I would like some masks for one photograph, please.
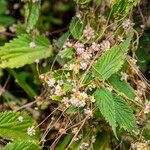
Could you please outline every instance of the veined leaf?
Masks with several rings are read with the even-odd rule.
[[[78,39],[82,36],[83,32],[83,25],[80,21],[79,19],[75,18],[73,18],[70,24],[70,31],[72,35],[75,39]]]
[[[31,2],[29,4],[29,14],[27,20],[27,27],[26,28],[27,32],[30,32],[33,28],[38,20],[39,16],[39,12],[41,0],[39,0],[39,1],[35,3]]]
[[[114,133],[117,138],[116,131],[116,120],[115,111],[115,107],[114,100],[112,94],[109,90],[105,89],[97,89],[96,92],[96,103],[98,107],[101,112],[101,113],[109,123],[112,127]]]
[[[42,150],[37,144],[36,142],[35,144],[35,142],[31,140],[29,141],[16,140],[14,141],[13,142],[8,144],[3,148],[1,149],[4,150]]]
[[[129,45],[130,45],[131,37],[128,38],[119,45],[116,45],[109,50],[104,53],[97,61],[97,62],[93,67],[93,72],[95,76],[99,78],[100,81],[103,81],[109,78],[110,76],[118,71],[124,62],[125,58],[125,54],[127,53]]]
[[[121,81],[119,76],[116,74],[112,75],[108,80],[109,82],[113,87],[113,88],[122,93],[126,95],[124,96],[126,96],[130,99],[134,100],[136,96],[134,89],[130,86],[130,84],[124,81]]]
[[[24,113],[17,112],[8,111],[4,112],[1,112],[0,115],[0,137],[7,139],[16,139],[31,140],[38,141],[39,139],[39,135],[38,128],[34,130],[36,130],[36,134],[31,136],[27,134],[27,132],[28,128],[32,126],[36,126],[37,125],[35,121],[30,117],[23,114]]]
[[[20,37],[14,39],[8,43],[7,43],[2,47],[0,47],[0,67],[5,68],[16,68],[24,66],[24,65],[33,63],[37,60],[38,60],[49,57],[52,53],[52,48],[50,44],[49,40],[42,36],[37,36],[33,39],[30,35],[23,34],[25,35],[18,36]],[[34,40],[35,46],[34,48],[30,47],[31,42],[33,42]]]
[[[118,18],[126,16],[130,10],[140,2],[140,0],[133,0],[129,2],[129,0],[112,0],[111,5],[113,6],[113,10],[115,17],[115,19],[119,19]]]
[[[131,130],[136,130],[137,128],[136,122],[133,112],[132,114],[132,110],[130,108],[123,99],[114,94],[115,105],[116,119],[117,122],[120,126],[121,127],[128,131],[129,132],[133,131]]]

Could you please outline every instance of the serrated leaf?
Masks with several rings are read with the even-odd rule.
[[[133,113],[131,109],[130,108],[123,99],[115,95],[114,96],[115,103],[116,119],[117,123],[123,128],[129,132],[133,131],[131,130],[136,130],[137,128],[136,121]]]
[[[35,3],[31,2],[29,4],[29,14],[27,20],[27,27],[26,28],[27,32],[30,32],[33,28],[38,20],[39,16],[39,12],[41,0],[39,0],[39,1]]]
[[[31,136],[27,134],[27,131],[28,127],[34,126],[38,125],[37,124],[32,118],[28,116],[23,114],[24,113],[18,112],[7,111],[5,112],[1,112],[0,115],[0,137],[4,138],[5,139],[11,139],[9,140],[20,138],[18,139],[29,140],[33,140],[38,141],[40,137],[39,138],[39,133],[38,128],[34,129],[36,130],[36,134]],[[22,123],[19,119],[20,116],[23,117]]]
[[[115,73],[120,69],[124,62],[125,58],[125,54],[127,53],[129,45],[130,45],[131,37],[128,38],[119,45],[116,45],[109,50],[104,53],[97,61],[95,65],[93,67],[93,72],[95,76],[99,78],[100,81],[103,81],[107,79],[113,74]]]
[[[124,96],[126,96],[130,99],[134,100],[136,96],[134,89],[130,86],[130,84],[124,81],[121,81],[119,76],[116,74],[112,75],[108,80],[109,82],[113,87],[113,88],[122,93],[126,95]]]
[[[3,68],[18,68],[24,66],[24,65],[33,63],[37,60],[38,60],[49,57],[52,53],[52,48],[48,39],[42,36],[37,36],[33,38],[32,37],[32,36],[24,34],[24,35],[19,36],[19,37],[14,39],[8,43],[7,43],[2,47],[0,47],[0,67]],[[33,40],[35,44],[35,47],[33,48],[30,47],[30,44]]]
[[[115,16],[115,19],[118,19],[127,15],[130,10],[140,2],[140,0],[133,0],[129,2],[129,0],[112,0],[111,6],[112,4],[113,8],[113,12]]]
[[[73,18],[70,24],[70,31],[72,36],[76,39],[78,39],[82,36],[83,32],[83,25],[80,21],[79,19],[75,18]]]
[[[116,132],[116,121],[115,110],[115,106],[113,97],[111,92],[105,88],[106,89],[97,89],[96,92],[96,103],[101,113],[104,117],[106,120],[107,121],[109,122],[110,126],[112,126],[112,129],[116,137],[117,137]]]
[[[4,150],[43,150],[38,146],[39,145],[31,140],[29,141],[16,140],[14,141],[13,142],[8,144],[3,148],[1,149]]]

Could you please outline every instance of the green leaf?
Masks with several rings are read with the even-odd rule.
[[[93,67],[93,72],[95,76],[99,78],[100,81],[103,81],[107,79],[113,74],[115,73],[120,69],[124,62],[125,58],[125,54],[127,53],[129,45],[130,45],[131,37],[128,38],[119,45],[116,45],[109,50],[104,53],[97,61],[95,65]]]
[[[27,32],[29,32],[33,29],[35,25],[38,20],[39,16],[39,12],[41,0],[39,0],[39,1],[35,3],[31,2],[29,4],[29,14],[27,20],[27,27],[26,28]]]
[[[128,131],[129,132],[133,131],[131,130],[136,130],[137,128],[136,121],[133,113],[131,109],[130,108],[123,99],[117,96],[115,95],[117,94],[114,94],[115,106],[116,116],[116,120],[117,122],[120,126],[121,127]]]
[[[134,100],[136,96],[134,89],[130,86],[130,84],[124,81],[121,81],[119,76],[116,74],[112,75],[108,80],[109,82],[113,87],[114,89],[124,94],[126,95],[124,96],[126,96],[130,99]]]
[[[27,134],[28,127],[35,126],[38,124],[30,117],[19,112],[5,111],[7,112],[1,112],[0,115],[0,137],[1,137],[5,139],[10,139],[10,140],[19,138],[20,139],[27,140],[31,140],[38,141],[40,137],[39,138],[39,133],[38,128],[35,129],[36,131],[35,135],[30,136],[30,135]],[[23,117],[23,118],[22,122],[17,118],[22,117]]]
[[[85,4],[90,2],[92,0],[74,0],[76,3]]]
[[[116,132],[116,120],[115,111],[115,107],[114,100],[112,94],[109,90],[105,89],[97,89],[96,92],[96,103],[98,107],[101,112],[101,114],[105,117],[106,121],[108,121],[110,125],[111,127],[112,125],[112,129],[116,137],[117,137]]]
[[[69,36],[69,32],[64,33],[61,37],[60,37],[56,43],[56,46],[61,49],[63,46],[63,45],[67,40]]]
[[[1,149],[4,150],[42,150],[35,142],[31,140],[29,141],[16,140],[14,141],[13,142],[8,144],[3,148]]]
[[[72,36],[76,39],[78,39],[82,36],[83,32],[83,25],[80,21],[79,19],[75,18],[73,18],[70,24],[70,31]]]
[[[69,114],[73,115],[79,113],[79,111],[76,107],[72,106],[70,106],[66,111],[67,114]]]
[[[140,0],[133,0],[129,2],[129,0],[113,0],[112,4],[113,8],[113,12],[115,16],[115,20],[116,19],[126,16],[130,10],[140,2]]]
[[[62,51],[62,58],[68,58],[74,54],[75,52],[74,48],[68,48]]]
[[[61,142],[56,148],[56,150],[65,150],[65,149],[71,140],[73,136],[70,132],[64,139],[62,142],[61,140]]]
[[[24,66],[24,65],[33,63],[37,60],[38,60],[49,57],[52,53],[52,48],[50,44],[49,40],[42,36],[37,36],[33,38],[32,37],[32,36],[24,34],[24,35],[19,36],[19,37],[14,39],[8,43],[7,43],[2,47],[0,47],[0,67],[5,68],[18,68]],[[33,40],[35,44],[35,47],[33,48],[30,47],[30,44]]]

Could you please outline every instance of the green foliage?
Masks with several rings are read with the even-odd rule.
[[[67,33],[62,34],[62,36],[57,40],[56,45],[58,48],[62,48],[64,43],[66,42],[69,36],[69,32],[65,32]]]
[[[35,142],[31,140],[29,141],[16,140],[14,141],[13,142],[8,144],[3,148],[1,149],[4,150],[42,150]]]
[[[102,114],[112,127],[114,133],[117,138],[116,131],[116,121],[115,110],[115,106],[112,94],[108,91],[110,90],[104,89],[97,89],[96,94],[96,103]]]
[[[73,136],[71,133],[67,135],[63,140],[56,148],[56,150],[65,150],[65,149],[71,140]]]
[[[113,6],[113,12],[115,16],[115,19],[123,17],[127,15],[130,10],[140,2],[140,0],[131,0],[133,1],[125,0],[113,0],[112,4]]]
[[[5,14],[7,9],[7,1],[3,0],[0,0],[0,7],[1,5],[0,14],[0,27],[3,26],[8,27],[8,26],[13,24],[15,21],[11,16],[8,16]]]
[[[117,72],[121,67],[124,62],[125,58],[125,54],[127,53],[130,43],[131,39],[131,37],[128,38],[119,45],[116,45],[109,50],[104,53],[97,61],[95,65],[93,67],[93,72],[96,77],[99,78],[100,81],[103,81],[107,79],[113,74]]]
[[[73,0],[76,2],[81,4],[85,4],[90,2],[92,0]]]
[[[39,12],[41,0],[37,1],[39,2],[33,3],[32,1],[28,3],[29,9],[29,14],[27,20],[27,24],[26,28],[27,32],[30,32],[33,28],[38,20],[39,16]]]
[[[119,76],[116,74],[112,75],[108,80],[109,82],[113,87],[113,88],[119,92],[124,94],[124,95],[130,99],[134,100],[136,96],[134,89],[130,86],[130,84],[124,81],[121,81]]]
[[[129,132],[133,131],[131,130],[136,130],[137,128],[136,121],[132,111],[123,99],[116,95],[112,95],[114,96],[115,104],[116,120],[117,122],[120,126],[121,127],[128,131]]]
[[[36,134],[31,136],[27,134],[28,127],[34,126],[38,125],[37,124],[32,118],[28,116],[23,114],[24,113],[18,112],[7,111],[5,112],[1,112],[0,115],[0,136],[3,138],[12,140],[13,139],[19,139],[17,138],[24,140],[31,140],[38,141],[39,139],[39,132],[37,127],[36,129]],[[22,121],[19,121],[19,118],[20,116],[24,118],[23,119]]]
[[[80,39],[81,35],[82,37],[83,31],[83,27],[84,29],[83,23],[81,23],[81,21],[79,19],[75,18],[73,18],[70,24],[70,29],[71,35],[72,35],[74,39]]]
[[[49,40],[42,36],[36,36],[32,38],[32,36],[28,35],[22,35],[6,44],[2,47],[0,47],[0,67],[5,68],[18,68],[24,66],[24,65],[33,63],[37,60],[39,60],[51,56],[52,52],[52,48],[50,44]],[[34,40],[35,46],[36,47],[32,48],[30,47],[30,43],[33,42]]]
[[[116,129],[117,123],[121,127],[130,132],[137,129],[136,122],[135,118],[131,110],[128,105],[127,105],[123,99],[116,95],[111,93],[110,91],[105,88],[106,89],[97,89],[96,94],[96,103],[102,114],[112,127],[113,130],[115,135],[116,135]]]

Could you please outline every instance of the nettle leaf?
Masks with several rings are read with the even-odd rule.
[[[117,19],[121,17],[126,16],[130,10],[140,2],[140,0],[133,0],[129,2],[129,0],[113,0],[112,3],[113,8],[113,12],[115,16],[116,20]]]
[[[35,126],[37,126],[37,124],[32,118],[28,116],[23,114],[24,113],[18,112],[7,111],[5,112],[1,112],[0,115],[0,137],[5,138],[3,139],[13,140],[11,139],[16,139],[31,140],[38,141],[40,137],[39,138],[39,133],[38,128],[35,129],[36,131],[35,135],[30,136],[30,135],[27,134],[28,127]],[[23,117],[22,119],[24,120],[20,121],[19,118],[19,117]]]
[[[117,138],[116,131],[116,121],[115,110],[115,106],[113,97],[111,92],[105,88],[106,89],[97,89],[96,92],[96,103],[98,107],[101,112],[101,113],[109,123],[112,128],[115,135]]]
[[[18,140],[17,140],[13,141],[13,142],[8,144],[3,148],[1,149],[4,150],[43,150],[37,145],[38,144],[31,140],[29,141]]]
[[[130,99],[134,100],[136,96],[136,94],[134,90],[130,85],[130,84],[124,81],[121,81],[119,76],[116,74],[112,75],[108,80],[109,82],[113,87],[114,89],[124,94],[126,95],[124,96],[126,96]]]
[[[27,20],[27,27],[26,28],[27,32],[30,32],[33,28],[38,20],[39,16],[39,12],[40,8],[41,0],[39,0],[39,1],[35,3],[31,2],[30,2],[28,6],[29,6],[29,14]]]
[[[114,96],[115,104],[116,120],[117,122],[120,126],[121,127],[128,131],[129,132],[133,131],[131,130],[135,130],[137,129],[136,120],[134,115],[131,109],[130,108],[123,99],[119,97],[115,94],[112,96]]]
[[[51,56],[52,52],[52,48],[48,39],[42,36],[35,36],[33,39],[32,36],[24,34],[24,35],[19,36],[19,37],[14,39],[8,43],[7,43],[2,47],[0,47],[0,67],[3,68],[18,68],[24,66],[24,65],[33,63],[37,60],[39,60]],[[30,47],[30,44],[33,40],[35,44],[35,46],[34,48]]]
[[[120,125],[121,128],[123,128],[129,132],[130,132],[137,129],[136,120],[132,111],[130,108],[123,99],[115,94],[113,94],[108,90],[106,88],[104,89],[97,89],[96,94],[96,103],[98,107],[101,112],[101,113],[109,123],[112,127],[114,133],[117,138],[116,131],[116,126],[119,125]]]
[[[104,53],[97,61],[95,65],[93,67],[93,72],[95,76],[99,78],[100,81],[103,81],[107,79],[113,74],[115,73],[120,69],[124,62],[125,58],[125,54],[127,53],[129,45],[130,45],[131,37],[128,38],[119,45],[116,45],[109,50]]]
[[[83,33],[83,29],[84,27],[80,20],[76,18],[73,18],[70,24],[70,30],[71,34],[75,39],[79,39],[81,37]]]

